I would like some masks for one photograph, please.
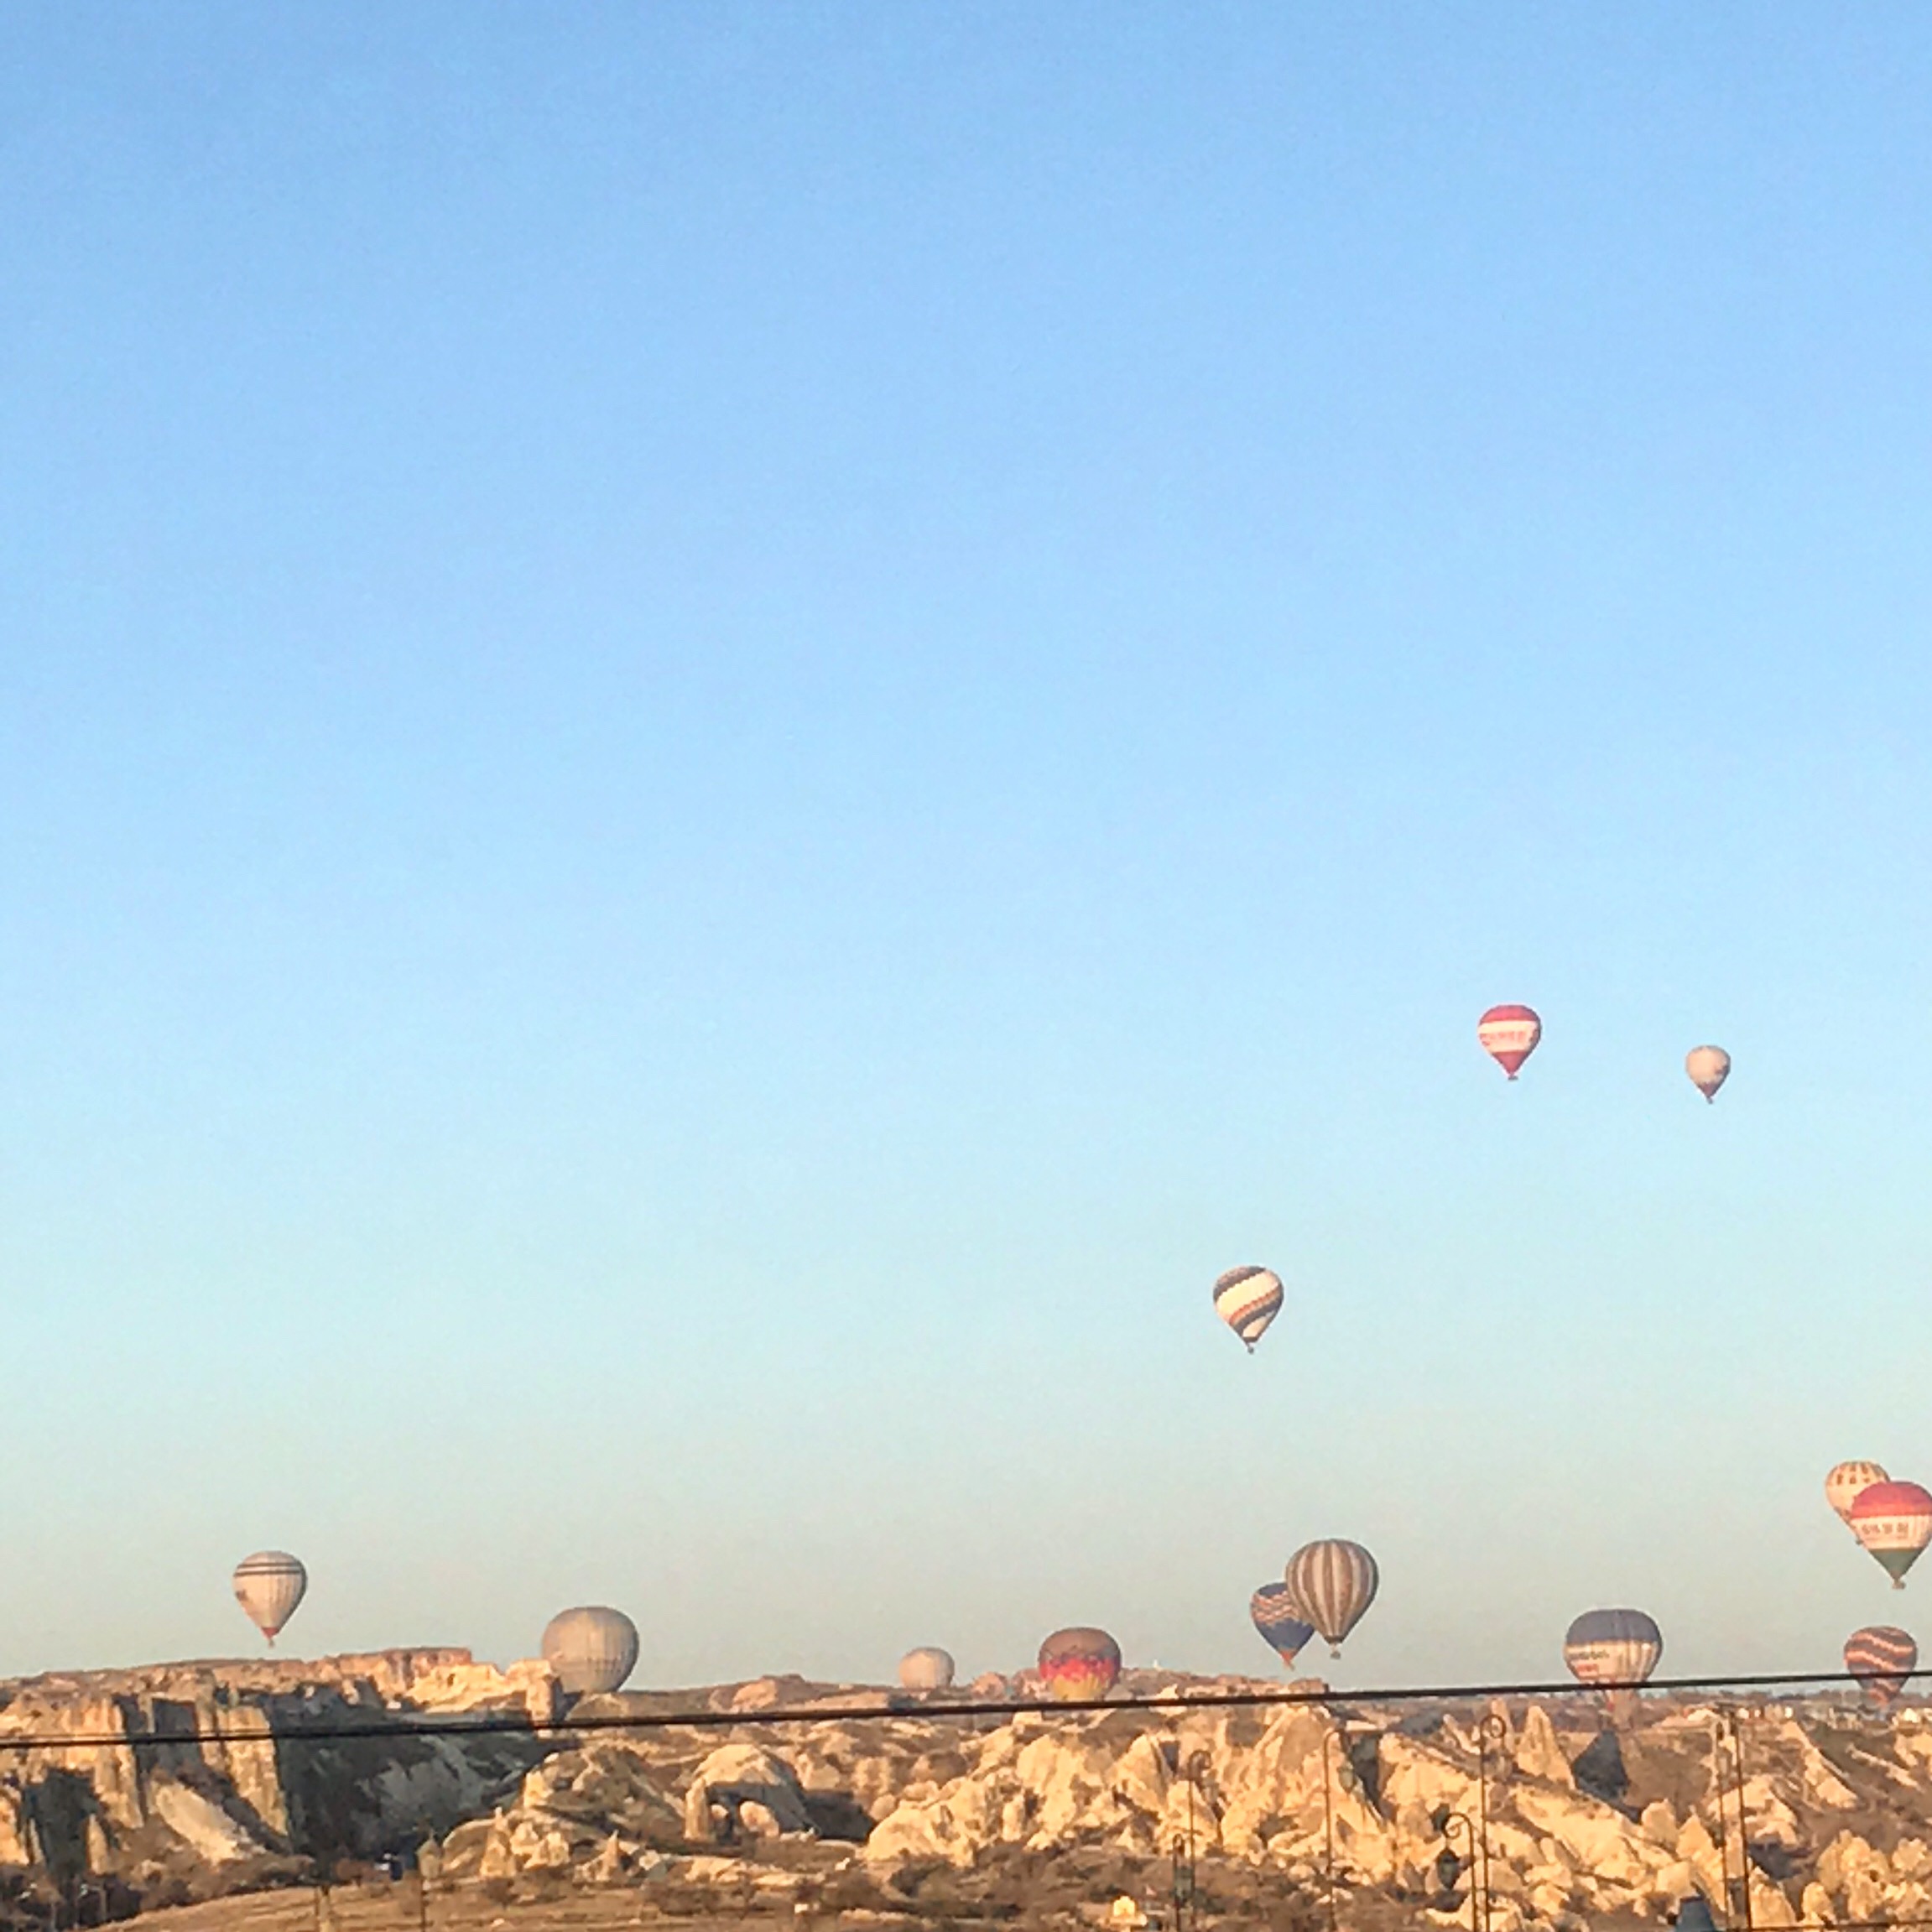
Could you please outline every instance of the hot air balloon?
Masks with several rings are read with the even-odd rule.
[[[1071,1627],[1055,1631],[1043,1642],[1038,1654],[1038,1667],[1050,1697],[1058,1701],[1077,1702],[1103,1699],[1118,1678],[1122,1659],[1116,1641],[1104,1630],[1090,1627]]]
[[[1646,1612],[1628,1607],[1591,1610],[1578,1617],[1566,1631],[1563,1648],[1564,1661],[1575,1679],[1586,1685],[1637,1685],[1650,1678],[1661,1656],[1663,1640],[1658,1624]]]
[[[1825,1491],[1828,1502],[1841,1520],[1850,1523],[1853,1502],[1865,1488],[1889,1481],[1887,1471],[1875,1461],[1850,1461],[1836,1465],[1825,1479]]]
[[[1378,1589],[1379,1575],[1373,1556],[1359,1544],[1341,1539],[1323,1539],[1304,1545],[1289,1559],[1285,1570],[1286,1602],[1294,1616],[1312,1627],[1331,1645],[1331,1655],[1340,1656],[1340,1646],[1370,1607]]]
[[[1727,1079],[1732,1065],[1731,1056],[1724,1049],[1706,1044],[1695,1047],[1686,1055],[1685,1065],[1687,1075],[1708,1102],[1713,1101],[1718,1091]]]
[[[1280,1278],[1270,1270],[1258,1266],[1242,1266],[1228,1270],[1217,1278],[1213,1291],[1215,1310],[1251,1351],[1282,1309],[1284,1294]]]
[[[639,1652],[639,1635],[633,1621],[622,1612],[602,1605],[568,1607],[554,1617],[544,1629],[539,1652],[567,1693],[576,1695],[615,1691],[622,1686],[635,1667]]]
[[[270,1644],[295,1612],[305,1593],[308,1580],[305,1566],[296,1557],[284,1551],[264,1550],[247,1556],[232,1572],[232,1583],[237,1601]]]
[[[1539,1044],[1542,1031],[1540,1018],[1532,1008],[1521,1004],[1508,1003],[1493,1006],[1482,1014],[1478,1023],[1478,1039],[1483,1049],[1502,1067],[1510,1081],[1515,1081],[1521,1067]]]
[[[949,1652],[939,1647],[920,1646],[908,1652],[900,1660],[897,1672],[902,1688],[912,1692],[930,1692],[948,1689],[955,1683],[956,1661]]]
[[[1903,1588],[1903,1577],[1932,1537],[1932,1494],[1914,1482],[1886,1481],[1863,1487],[1853,1502],[1848,1520],[1855,1538],[1893,1577],[1894,1587]]]
[[[1252,1622],[1260,1636],[1277,1653],[1284,1664],[1291,1666],[1296,1655],[1315,1633],[1312,1625],[1297,1617],[1290,1605],[1286,1582],[1265,1582],[1252,1593],[1250,1604]]]
[[[1854,1633],[1844,1647],[1844,1661],[1848,1670],[1881,1710],[1888,1709],[1901,1695],[1919,1659],[1915,1641],[1909,1633],[1895,1627],[1868,1627]]]

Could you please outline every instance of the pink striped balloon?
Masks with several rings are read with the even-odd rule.
[[[1529,1007],[1513,1002],[1492,1006],[1482,1015],[1478,1023],[1478,1039],[1484,1050],[1495,1060],[1512,1081],[1517,1079],[1519,1070],[1539,1043],[1542,1029],[1539,1016]]]
[[[1895,1627],[1867,1627],[1853,1633],[1843,1648],[1846,1669],[1859,1680],[1862,1687],[1880,1709],[1888,1709],[1903,1693],[1919,1659],[1916,1642],[1909,1633]]]

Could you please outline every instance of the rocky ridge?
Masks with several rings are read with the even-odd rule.
[[[1247,1680],[1136,1676],[1136,1689],[1207,1700],[1185,1708],[950,1716],[919,1697],[793,1679],[566,1701],[540,1664],[498,1669],[454,1651],[412,1651],[306,1663],[211,1663],[28,1679],[0,1687],[0,1867],[13,1893],[91,1893],[98,1914],[296,1883],[383,1861],[417,1867],[440,1893],[533,1884],[644,1887],[652,1897],[844,1912],[1081,1919],[1113,1910],[1125,1924],[1171,1905],[1177,1870],[1190,1868],[1196,1912],[1265,1908],[1287,1924],[1315,1919],[1333,1884],[1351,1898],[1351,1922],[1418,1918],[1507,1932],[1615,1919],[1663,1922],[1694,1892],[1726,1916],[1768,1928],[1932,1917],[1932,1722],[1914,1705],[1886,1723],[1830,1698],[1742,1708],[1653,1699],[1621,1730],[1581,1697],[1487,1709],[1362,1704],[1326,1693],[1294,1705],[1226,1704]],[[449,1735],[409,1735],[425,1714],[456,1721]],[[843,1716],[853,1704],[891,1702],[889,1716]]]

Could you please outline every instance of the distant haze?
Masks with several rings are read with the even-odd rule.
[[[1133,1662],[1265,1671],[1247,1595],[1311,1536],[1368,1544],[1383,1594],[1331,1674],[1354,1685],[1553,1674],[1577,1611],[1638,1604],[1664,1628],[1664,1671],[1830,1668],[1853,1626],[1917,1617],[1824,1505],[1824,1471],[1850,1456],[1930,1481],[1932,411],[1932,17],[1747,9],[760,8],[492,10],[67,6],[13,12],[0,41],[0,1253],[8,1370],[0,1671],[253,1649],[227,1576],[250,1550],[294,1550],[312,1578],[286,1649],[440,1642],[525,1656],[565,1605],[619,1605],[641,1629],[640,1683],[802,1673],[885,1680],[912,1643],[1012,1669],[1056,1625],[1103,1623]],[[1252,1359],[1212,1315],[1216,1275],[1247,1262],[1281,1273],[1288,1305]],[[1514,1086],[1477,1049],[1476,1016],[1508,1000],[1538,1008],[1544,1038]],[[1735,1058],[1711,1107],[1682,1069],[1704,1040]]]

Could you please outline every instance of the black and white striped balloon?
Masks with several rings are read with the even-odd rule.
[[[1341,1645],[1372,1604],[1379,1586],[1379,1571],[1372,1554],[1361,1544],[1344,1539],[1323,1539],[1304,1545],[1289,1559],[1284,1573],[1289,1604],[1294,1616],[1314,1627],[1338,1657]]]

